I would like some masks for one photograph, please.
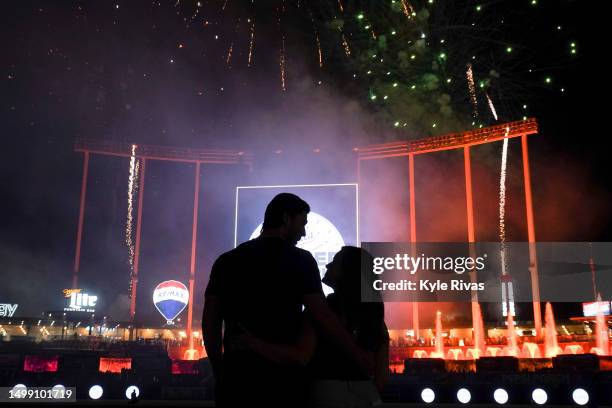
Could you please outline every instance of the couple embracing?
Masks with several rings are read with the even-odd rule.
[[[366,269],[373,264],[372,257],[364,250],[354,247],[343,247],[328,265],[323,281],[335,291],[326,298],[323,293],[319,271],[315,260],[309,252],[295,246],[304,235],[310,206],[294,194],[280,193],[267,205],[261,235],[218,257],[213,266],[205,295],[205,303],[202,322],[204,342],[216,381],[216,405],[220,407],[253,405],[257,406],[366,407],[381,404],[379,393],[388,375],[388,333],[384,321],[384,303],[363,303],[360,298],[362,281],[372,274],[362,274],[362,262]]]

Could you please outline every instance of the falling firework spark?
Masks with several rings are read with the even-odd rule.
[[[508,150],[508,139],[509,127],[507,127],[503,142],[500,178],[499,203],[499,234],[501,245],[501,250],[502,274],[506,274],[505,247],[506,238],[505,217],[506,191],[507,158]]]
[[[230,63],[231,61],[233,51],[233,47],[234,41],[231,41],[227,52],[226,60],[226,64],[230,69],[231,67]],[[233,34],[235,36],[240,26],[240,18],[238,18],[238,19],[235,26]]]
[[[498,120],[498,116],[496,110],[492,101],[488,94],[489,93],[485,93],[488,103],[490,109],[493,116],[496,122]]]
[[[351,55],[351,51],[348,43],[346,38],[344,34],[342,34],[342,45],[343,45],[346,56],[350,56]]]
[[[317,45],[318,59],[319,67],[322,68],[323,66],[323,58],[319,32],[316,26],[312,10],[309,9],[310,18],[312,26],[315,35],[316,47]],[[339,4],[341,8],[341,3],[339,3]]]
[[[470,96],[473,109],[473,116],[476,120],[478,117],[478,112],[476,92],[473,75],[472,65],[470,62],[467,66],[466,76],[468,84],[468,88]]]
[[[506,195],[507,156],[508,152],[508,141],[509,127],[506,127],[505,132],[502,149],[502,155],[500,177],[499,204],[499,226],[500,248],[500,258],[502,273],[502,275],[507,275],[506,243],[505,213]],[[506,309],[508,314],[513,314],[514,312],[512,289],[511,282],[508,285],[508,294],[509,300],[508,305],[504,302],[503,308]]]
[[[500,241],[505,244],[506,235],[505,224],[505,213],[506,191],[506,186],[507,160],[508,143],[508,139],[509,138],[505,137],[503,142],[502,153],[501,170],[500,174],[499,213],[499,231]]]
[[[410,3],[409,4],[408,0],[404,0],[400,1],[402,2],[403,11],[406,16],[406,17],[411,18],[411,16],[414,12],[414,10]]]
[[[126,223],[126,243],[128,250],[128,259],[130,267],[130,275],[132,275],[134,271],[135,248],[132,236],[133,226],[134,200],[138,187],[139,166],[139,162],[136,156],[137,145],[133,144],[131,147],[130,166],[128,181],[128,205]],[[130,286],[129,293],[132,293]]]
[[[252,63],[253,51],[254,40],[255,28],[255,22],[253,21],[250,32],[250,41],[248,57],[248,67],[250,67]]]
[[[285,67],[286,62],[285,55],[285,36],[282,21],[282,17],[286,11],[285,6],[284,0],[282,0],[281,7],[279,11],[277,8],[278,14],[277,23],[281,37],[281,43],[279,59],[279,63],[281,84],[281,88],[283,92],[286,91],[286,74]]]
[[[318,31],[316,34],[316,40],[318,52],[319,62],[320,69],[321,68],[323,67],[323,59],[321,46]]]
[[[344,8],[342,3],[341,0],[338,0],[338,5],[340,12],[344,12]]]
[[[283,35],[280,53],[279,64],[281,79],[281,87],[282,91],[286,91],[285,72],[285,38]]]
[[[233,43],[231,43],[229,48],[226,60],[226,64],[229,65],[231,60],[233,47]]]

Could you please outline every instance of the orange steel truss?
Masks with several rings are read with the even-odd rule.
[[[252,154],[243,151],[231,150],[196,149],[147,145],[137,144],[136,157],[154,160],[163,160],[176,162],[218,164],[244,164],[251,165],[253,160]],[[112,141],[102,141],[83,139],[77,139],[75,142],[75,151],[106,155],[126,157],[131,157],[131,152],[132,144]]]
[[[470,131],[426,138],[417,140],[401,141],[379,144],[356,148],[358,156],[357,165],[357,172],[358,184],[361,179],[361,160],[382,159],[407,156],[409,160],[409,168],[408,173],[410,196],[410,226],[409,235],[412,248],[417,241],[416,220],[416,210],[414,160],[417,155],[455,149],[463,149],[466,192],[466,200],[467,234],[468,242],[472,243],[476,242],[474,223],[470,147],[482,144],[501,141],[507,138],[521,138],[523,170],[526,204],[526,213],[530,260],[530,271],[533,301],[534,323],[537,335],[542,336],[542,329],[536,247],[535,228],[528,151],[527,136],[538,133],[537,119],[531,118],[525,120],[506,123]],[[415,337],[419,337],[419,325],[418,302],[412,302],[413,329]],[[477,297],[472,295],[472,317],[476,316]]]
[[[415,155],[429,153],[466,147],[498,141],[507,138],[513,138],[537,133],[538,129],[536,120],[532,118],[526,120],[507,123],[465,132],[431,137],[417,140],[393,142],[382,144],[371,145],[366,147],[358,147],[357,152],[360,160],[405,156],[411,154]]]
[[[417,243],[416,216],[416,200],[414,192],[414,161],[416,155],[454,149],[464,149],[466,193],[466,204],[468,223],[468,242],[475,242],[470,153],[471,146],[498,141],[508,138],[521,137],[524,183],[525,187],[527,226],[530,244],[535,244],[535,229],[528,154],[527,136],[538,132],[536,119],[527,119],[460,133],[431,137],[418,140],[394,142],[357,148],[357,177],[359,183],[361,176],[361,160],[367,160],[409,156],[410,220],[410,242]],[[134,156],[141,160],[141,173],[139,182],[137,211],[134,273],[132,279],[130,318],[133,327],[135,312],[140,250],[143,198],[146,164],[147,160],[160,160],[196,164],[189,287],[190,299],[188,311],[188,335],[190,342],[190,349],[193,349],[192,310],[195,273],[200,174],[200,164],[230,164],[247,165],[251,170],[253,163],[253,155],[244,151],[232,150],[196,149],[143,145],[138,145]],[[84,160],[81,190],[76,249],[73,272],[72,287],[77,288],[80,259],[89,163],[91,154],[125,157],[132,157],[132,144],[119,142],[78,139],[75,143],[74,150],[84,154]],[[534,320],[537,333],[541,335],[541,317],[535,245],[530,245],[530,266],[533,296]],[[415,335],[419,334],[418,302],[413,302],[412,312]]]
[[[136,310],[136,301],[139,267],[143,201],[147,160],[156,160],[189,163],[195,163],[194,203],[193,212],[189,289],[187,333],[190,342],[189,351],[194,349],[192,328],[196,255],[197,230],[199,201],[200,175],[201,164],[231,164],[246,165],[252,168],[253,158],[252,154],[243,151],[231,150],[195,149],[146,145],[137,145],[134,156],[141,161],[141,171],[139,183],[134,262],[134,269],[131,279],[130,323],[133,330]],[[88,173],[90,154],[124,157],[128,158],[132,157],[132,144],[113,141],[102,141],[83,139],[76,139],[74,147],[75,151],[84,153],[84,160],[80,200],[76,247],[72,281],[72,288],[77,288],[81,252]]]

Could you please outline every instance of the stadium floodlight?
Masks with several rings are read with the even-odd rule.
[[[101,398],[103,394],[103,388],[99,385],[93,385],[89,390],[89,397],[92,399],[96,400]]]
[[[457,392],[457,397],[458,401],[464,404],[470,402],[471,398],[471,394],[469,390],[465,388],[460,388]]]
[[[421,395],[422,400],[426,403],[430,403],[434,401],[435,397],[435,395],[434,391],[430,388],[426,388],[422,390]]]
[[[127,387],[125,393],[126,398],[130,400],[134,398],[135,398],[139,397],[140,391],[138,387],[134,385],[130,385],[132,386]]]
[[[546,391],[540,388],[537,388],[533,390],[532,394],[532,398],[535,403],[539,405],[545,404],[548,398]]]
[[[507,391],[503,388],[499,388],[494,391],[493,396],[494,400],[499,404],[504,404],[509,400],[509,396]]]
[[[589,401],[589,395],[587,391],[581,388],[576,388],[572,393],[572,398],[575,403],[579,405],[586,405]]]

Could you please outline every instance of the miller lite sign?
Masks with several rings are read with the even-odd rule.
[[[91,312],[95,312],[95,308],[97,301],[98,297],[84,292],[80,289],[63,289],[64,297],[69,299],[68,307],[64,308],[64,311],[72,311]]]

